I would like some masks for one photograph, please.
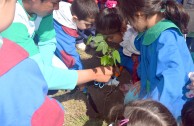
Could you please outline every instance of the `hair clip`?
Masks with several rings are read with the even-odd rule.
[[[117,3],[117,1],[111,0],[107,0],[106,4],[105,2],[105,7],[109,8],[113,8],[116,7]]]
[[[129,119],[124,119],[119,122],[119,126],[122,126],[128,123],[129,121]]]
[[[161,9],[160,12],[162,12],[162,13],[166,11],[166,9]]]

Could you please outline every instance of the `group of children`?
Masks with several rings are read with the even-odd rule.
[[[92,69],[78,70],[69,70],[65,68],[63,63],[59,62],[60,61],[54,54],[56,41],[55,36],[55,32],[53,28],[53,22],[52,15],[50,15],[54,9],[58,9],[59,1],[43,1],[39,0],[37,1],[25,0],[21,1],[9,0],[3,0],[0,4],[0,19],[2,20],[0,23],[1,28],[0,49],[0,58],[1,56],[0,65],[0,82],[2,90],[0,94],[0,121],[2,126],[12,125],[25,126],[31,125],[54,126],[62,126],[64,121],[64,111],[62,105],[55,100],[48,97],[47,95],[48,89],[73,89],[77,85],[83,84],[90,81],[108,82],[112,74],[112,67],[97,67]]]
[[[132,75],[132,83],[141,89],[135,97],[131,94],[135,93],[128,90],[126,84],[121,85],[127,99],[130,94],[130,98],[125,103],[125,107],[121,106],[116,109],[112,109],[110,116],[115,126],[129,125],[133,126],[138,125],[157,125],[166,126],[168,125],[177,126],[176,120],[182,115],[182,122],[184,126],[188,126],[192,123],[193,113],[193,100],[186,103],[185,91],[194,90],[194,86],[189,79],[188,74],[194,70],[194,65],[185,41],[183,34],[186,34],[189,17],[181,5],[172,0],[118,0],[118,7],[113,4],[109,4],[106,8],[99,10],[95,0],[75,0],[71,3],[57,0],[47,1],[49,0],[3,0],[0,4],[0,29],[1,33],[0,44],[0,82],[2,89],[0,96],[0,119],[1,125],[29,125],[62,126],[64,119],[64,111],[60,104],[55,100],[48,97],[47,94],[48,90],[69,89],[74,89],[76,85],[80,85],[90,81],[107,82],[110,78],[112,74],[112,67],[99,67],[84,70],[79,55],[76,51],[76,39],[79,35],[77,30],[84,30],[90,28],[95,24],[96,32],[103,34],[107,42],[114,42],[120,44],[121,65],[125,67]],[[139,99],[152,99],[152,101],[148,100],[136,100]],[[132,100],[138,101],[128,102]],[[191,112],[188,116],[187,112]]]
[[[187,27],[189,20],[189,16],[183,9],[182,5],[172,0],[163,1],[149,0],[119,0],[119,8],[106,8],[100,12],[96,19],[96,31],[103,34],[107,41],[110,42],[120,43],[121,47],[120,51],[121,59],[121,63],[132,75],[132,82],[138,86],[140,78],[140,90],[138,98],[132,95],[134,92],[130,91],[126,92],[126,84],[122,84],[123,88],[122,89],[125,93],[125,100],[126,107],[130,101],[137,99],[151,99],[161,103],[169,110],[168,115],[170,114],[169,121],[166,125],[178,125],[174,122],[181,116],[181,111],[183,106],[188,99],[185,94],[188,90],[193,90],[193,84],[189,78],[188,74],[194,70],[193,62],[184,37],[187,32]],[[126,113],[132,114],[124,117],[130,120],[125,124],[134,126],[136,124],[132,122],[133,118],[142,118],[137,116],[135,116],[133,110],[125,109]],[[148,125],[150,124],[143,122],[140,124],[136,120],[138,125]],[[189,114],[188,120],[192,124],[192,118]],[[135,64],[139,64],[138,68],[134,70]],[[190,109],[192,110],[193,103],[189,105]],[[126,22],[130,24],[133,27],[127,26]],[[132,74],[138,74],[138,77]],[[173,124],[170,123],[174,120]],[[115,125],[121,125],[120,123]]]
[[[120,10],[123,15],[133,28],[139,33],[138,35],[130,46],[136,48],[132,48],[128,49],[134,54],[138,54],[132,49],[138,50],[141,52],[139,65],[137,71],[141,81],[141,87],[138,99],[148,99],[150,98],[161,103],[170,111],[176,120],[181,114],[182,107],[188,99],[186,98],[185,93],[188,89],[192,89],[193,86],[189,79],[188,74],[193,71],[193,62],[189,51],[184,38],[183,34],[186,34],[187,30],[187,26],[189,21],[189,17],[181,5],[172,0],[163,1],[149,0],[150,1],[142,0],[119,0],[119,6]],[[120,42],[117,36],[123,36],[123,29],[122,24],[123,20],[116,10],[115,8],[107,10],[105,9],[97,19],[96,22],[96,28],[100,33],[104,34],[108,41],[113,42]],[[136,113],[131,113],[132,118],[127,115],[127,117],[129,120],[127,124],[135,125],[131,122],[133,117],[138,118],[132,115]],[[128,59],[127,65],[130,65],[131,58],[129,61]],[[185,108],[192,110],[192,106]],[[124,48],[128,48],[124,45],[123,52],[124,54]],[[193,117],[189,117],[191,122]],[[119,26],[120,29],[115,29]],[[131,96],[130,92],[126,97],[130,95]],[[131,110],[129,110],[125,113],[127,113]],[[149,123],[144,123],[147,125]],[[145,124],[143,123],[138,125]],[[189,86],[185,85],[189,84]]]

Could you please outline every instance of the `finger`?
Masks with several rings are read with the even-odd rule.
[[[188,89],[193,90],[194,90],[194,86],[189,86]]]
[[[190,84],[186,86],[187,89],[194,90],[194,85],[192,84]]]
[[[136,88],[135,93],[134,91],[134,96],[138,94],[139,94],[140,90],[140,88]]]
[[[130,91],[132,91],[140,86],[138,85],[140,84],[136,83],[132,85],[130,89],[132,90]]]
[[[132,91],[136,88],[134,87],[136,86],[132,85],[129,90]]]

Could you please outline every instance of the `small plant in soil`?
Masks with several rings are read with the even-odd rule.
[[[116,64],[121,62],[120,60],[120,56],[118,51],[114,48],[111,48],[107,43],[104,36],[101,34],[97,34],[96,36],[92,36],[92,35],[89,36],[87,41],[87,45],[93,44],[94,47],[96,47],[96,51],[100,52],[101,51],[103,55],[104,56],[100,57],[100,62],[102,66],[116,66]]]

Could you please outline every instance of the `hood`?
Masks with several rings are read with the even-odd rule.
[[[21,47],[15,43],[7,39],[3,38],[3,44],[0,49],[0,76],[1,76],[7,72],[12,68],[25,59],[29,56],[28,52],[27,52]]]
[[[70,9],[71,11],[70,7],[71,9],[71,4],[63,1],[62,1],[60,2],[59,3],[59,8],[58,10],[54,10],[53,13],[53,18],[62,25],[70,28],[73,29],[77,30],[77,26],[76,24],[73,20],[73,19]]]

